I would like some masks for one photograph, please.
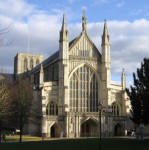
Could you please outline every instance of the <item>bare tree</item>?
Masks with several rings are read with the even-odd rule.
[[[10,26],[11,28],[12,24],[10,24],[6,27],[2,27],[2,24],[0,27],[0,46],[5,45],[10,45],[12,43],[12,39],[11,41],[5,39],[8,39],[6,38],[5,38],[5,34],[6,36],[9,32],[10,30]]]
[[[1,138],[2,128],[6,126],[5,125],[9,122],[7,122],[9,117],[7,116],[9,116],[9,112],[10,104],[8,98],[9,96],[8,85],[5,79],[1,79],[0,82],[0,141],[1,143]]]
[[[33,125],[35,130],[30,134],[35,134],[37,136],[41,136],[41,130],[40,132],[41,126],[42,110],[42,106],[40,96],[41,96],[39,91],[34,90],[36,91],[32,92],[34,93],[34,97],[32,103],[32,107],[30,111],[29,123],[28,125],[32,127],[33,127]]]
[[[32,107],[33,93],[33,89],[31,84],[30,84],[28,80],[21,79],[14,83],[13,84],[10,91],[11,95],[12,103],[11,109],[13,114],[13,118],[12,119],[16,126],[17,127],[20,129],[20,142],[22,142],[22,135],[23,133],[24,125],[28,123],[29,115],[30,117],[30,111]]]

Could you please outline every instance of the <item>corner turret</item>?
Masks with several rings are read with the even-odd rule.
[[[66,22],[65,13],[63,16],[62,27],[60,33],[59,48],[59,58],[62,59],[68,59],[68,53],[69,45],[68,36],[68,32],[66,24]]]
[[[110,83],[110,79],[111,81],[110,76],[111,72],[110,74],[111,65],[109,64],[111,64],[110,53],[110,44],[108,30],[107,23],[105,19],[104,24],[104,28],[102,38],[102,42],[101,46],[102,50],[102,71],[103,73],[102,78],[106,83],[107,88]]]
[[[122,71],[121,80],[121,85],[123,90],[125,90],[126,86],[126,82],[125,69],[123,67]]]

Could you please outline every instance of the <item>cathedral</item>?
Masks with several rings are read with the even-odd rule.
[[[120,136],[125,134],[125,130],[128,128],[130,104],[125,90],[126,86],[125,72],[122,69],[121,85],[111,84],[111,74],[110,41],[108,31],[107,23],[105,20],[103,30],[101,46],[101,54],[87,33],[87,23],[85,13],[83,13],[82,20],[82,30],[79,36],[70,41],[69,40],[69,36],[67,28],[65,15],[63,15],[63,19],[59,37],[59,50],[44,60],[42,55],[23,53],[19,53],[15,56],[14,63],[14,73],[16,77],[28,75],[30,80],[34,87],[34,100],[39,99],[41,103],[41,116],[40,125],[29,123],[27,127],[27,132],[34,135],[40,132],[41,136],[52,137],[66,137],[70,138],[77,137],[97,137],[100,133],[104,136]],[[100,128],[100,123],[101,125],[101,131]]]

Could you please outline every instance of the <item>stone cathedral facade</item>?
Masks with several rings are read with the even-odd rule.
[[[104,24],[101,47],[102,55],[99,51],[88,35],[87,32],[85,12],[82,18],[82,31],[78,37],[69,42],[69,36],[66,24],[66,19],[64,14],[59,41],[59,50],[45,60],[43,60],[43,55],[38,55],[19,53],[16,55],[14,63],[14,72],[16,77],[21,76],[28,75],[30,80],[34,87],[34,100],[38,99],[41,103],[41,120],[40,119],[41,124],[38,126],[32,123],[29,123],[27,129],[30,134],[40,133],[45,136],[52,137],[58,137],[62,136],[67,137],[88,137],[90,136],[95,137],[99,135],[99,112],[98,107],[99,103],[102,104],[101,118],[102,130],[102,136],[124,135],[124,131],[128,128],[127,125],[129,109],[129,101],[125,92],[126,82],[124,70],[122,72],[121,85],[111,84],[111,80],[110,78],[111,74],[110,43],[106,20]]]

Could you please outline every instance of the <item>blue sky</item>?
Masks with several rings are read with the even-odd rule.
[[[32,4],[35,5],[36,5],[37,9],[41,10],[45,10],[50,13],[54,13],[53,10],[55,9],[64,11],[68,12],[71,10],[75,15],[75,17],[70,19],[72,20],[70,21],[78,21],[80,18],[82,12],[82,8],[84,8],[86,9],[86,13],[89,21],[94,22],[99,21],[103,21],[105,18],[109,20],[126,20],[131,21],[142,18],[149,18],[149,1],[147,0],[27,0],[27,2]]]
[[[132,84],[132,73],[135,72],[137,67],[140,67],[140,63],[144,57],[149,57],[149,0],[0,0],[0,29],[10,26],[8,34],[0,35],[0,68],[4,68],[9,72],[13,72],[13,59],[17,52],[29,52],[39,54],[43,54],[45,58],[46,58],[57,50],[59,46],[59,32],[61,27],[62,17],[63,13],[66,13],[67,25],[69,32],[69,40],[71,40],[80,34],[81,30],[81,25],[82,11],[84,8],[86,12],[87,22],[87,28],[88,34],[97,47],[101,52],[101,37],[103,30],[103,23],[106,18],[108,22],[108,27],[110,36],[111,50],[111,68],[112,80],[117,83],[120,83],[121,74],[122,68],[125,68],[127,77],[127,85]],[[30,38],[30,49],[28,49],[27,42]]]

